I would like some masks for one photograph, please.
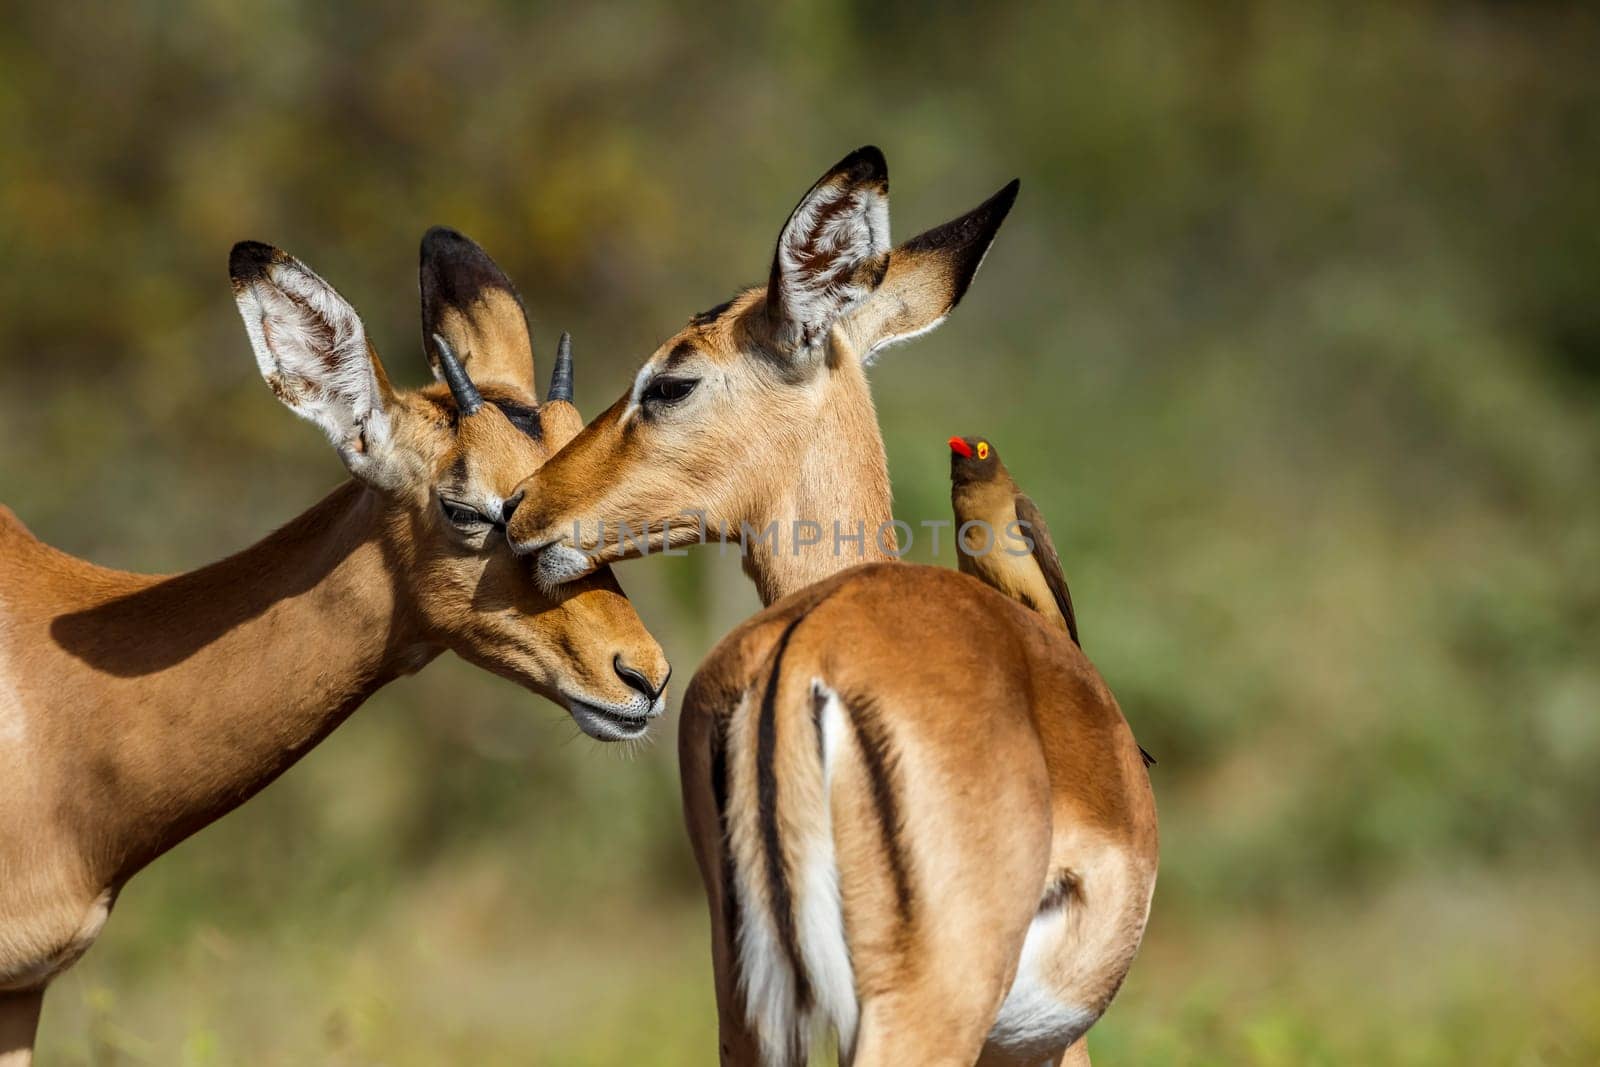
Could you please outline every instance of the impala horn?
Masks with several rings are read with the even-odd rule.
[[[433,337],[439,357],[442,372],[456,403],[460,417],[468,417],[478,412],[484,404],[482,395],[473,383],[452,348],[440,334],[434,332]]]
[[[551,381],[547,396],[547,401],[559,400],[573,403],[573,366],[570,334],[564,331],[560,337],[555,358]]]

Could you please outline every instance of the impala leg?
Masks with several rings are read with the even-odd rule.
[[[868,1002],[862,1005],[861,1023],[851,1067],[895,1067],[914,1064],[918,1067],[969,1067],[976,1062],[991,1025],[990,1012],[985,1010],[1001,991],[980,989],[961,990],[953,986],[949,989],[920,991],[914,994],[900,993]]]
[[[986,1048],[983,1055],[978,1059],[976,1067],[1089,1067],[1090,1062],[1084,1037],[1080,1037],[1076,1042],[1059,1052],[1042,1061],[1021,1060],[1008,1056],[995,1048]]]
[[[713,773],[721,768],[712,758],[710,734],[717,724],[715,714],[686,702],[680,717],[680,772],[685,814],[692,846],[705,888],[710,915],[713,969],[719,1024],[719,1062],[725,1067],[754,1067],[760,1063],[759,1040],[747,1024],[738,988],[736,931],[737,905],[728,898],[733,888],[723,882],[729,868],[725,857],[726,846],[715,798]]]
[[[44,993],[43,988],[28,992],[0,993],[0,1067],[28,1067],[32,1062],[32,1054]]]
[[[870,950],[863,951],[857,961],[858,980],[865,987],[853,1067],[888,1067],[892,1065],[970,1067],[978,1062],[1016,971],[1017,961],[1038,895],[1030,887],[1041,882],[1046,853],[1025,835],[1013,836],[1011,849],[999,847],[1000,831],[989,837],[996,845],[985,859],[997,874],[973,896],[971,886],[947,894],[940,891],[923,899],[927,916],[938,916],[900,944],[888,958],[872,959]],[[868,927],[860,943],[875,946],[895,943]],[[972,870],[977,859],[970,859],[962,865]]]
[[[1086,1042],[1086,1035],[1080,1037],[1071,1045],[1054,1061],[1058,1067],[1090,1067],[1091,1063]]]
[[[1022,952],[1045,885],[1052,841],[1048,774],[1030,725],[1003,710],[985,714],[987,731],[963,738],[959,756],[904,741],[883,724],[920,721],[909,712],[891,720],[891,707],[938,707],[936,694],[916,691],[909,680],[893,698],[879,691],[874,707],[852,709],[854,734],[831,765],[837,867],[860,1009],[853,1067],[972,1067],[977,1063],[1019,969]],[[949,807],[958,765],[1005,768],[982,781],[981,802],[962,800],[958,818],[934,820],[914,816]],[[874,765],[894,768],[886,783],[894,792],[895,808],[886,815],[874,779]],[[917,857],[915,866],[902,859],[903,873],[896,875],[896,857]]]
[[[719,1028],[719,1062],[725,1067],[754,1067],[761,1062],[759,1040],[746,1022],[743,1002],[739,995],[736,949],[733,932],[727,928],[718,894],[707,894],[711,897],[712,955]]]

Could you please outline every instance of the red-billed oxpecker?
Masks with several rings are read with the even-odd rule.
[[[1042,614],[1069,635],[1081,647],[1071,596],[1055,547],[1041,513],[1031,499],[1016,486],[993,445],[987,439],[953,436],[947,441],[951,451],[952,504],[957,528],[958,569]],[[1139,752],[1147,767],[1158,761],[1140,745]]]
[[[1081,647],[1071,597],[1058,556],[1042,516],[1030,498],[1018,489],[993,445],[987,439],[953,436],[947,441],[951,450],[952,505],[958,530],[957,551],[959,569],[1042,614],[1064,630]]]

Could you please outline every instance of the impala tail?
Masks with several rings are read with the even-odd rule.
[[[763,1062],[776,1065],[805,1064],[814,1031],[828,1025],[839,1033],[841,1046],[848,1049],[856,1022],[856,992],[844,933],[829,795],[831,767],[839,746],[842,722],[839,697],[788,656],[803,614],[786,624],[755,684],[719,723],[716,793],[724,834],[723,894],[736,907],[731,919],[744,1014],[761,1045]]]

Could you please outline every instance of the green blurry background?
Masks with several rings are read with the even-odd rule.
[[[1028,5],[774,4],[740,17],[689,4],[59,3],[5,1],[0,16],[0,497],[46,540],[110,566],[187,569],[251,542],[317,500],[343,473],[320,434],[282,409],[259,380],[226,284],[225,254],[240,237],[279,243],[311,264],[356,303],[399,381],[422,380],[414,258],[424,228],[448,222],[480,240],[522,287],[542,355],[563,327],[577,337],[580,405],[601,411],[660,338],[764,271],[785,212],[816,175],[858,143],[880,143],[893,167],[895,233],[903,238],[965,210],[1016,174],[1024,192],[969,298],[940,332],[887,356],[873,374],[902,518],[946,516],[946,435],[988,433],[1049,517],[1070,574],[1087,645],[1157,765],[1164,865],[1142,957],[1090,1046],[1101,1063],[1593,1063],[1600,1059],[1600,492],[1600,20],[1554,4]],[[46,1002],[44,1064],[703,1064],[714,1052],[705,916],[679,818],[672,732],[635,753],[590,743],[552,706],[449,658],[383,692],[279,784],[133,881],[100,944]],[[621,578],[685,678],[718,636],[757,605],[733,559],[702,553],[625,565]]]

